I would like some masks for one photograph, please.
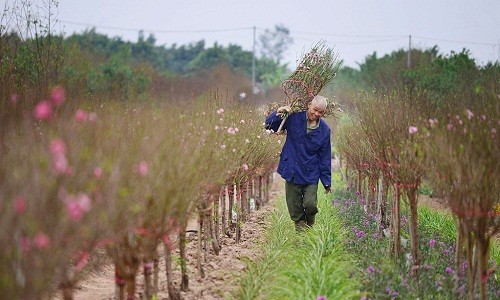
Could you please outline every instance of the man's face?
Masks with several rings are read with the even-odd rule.
[[[310,121],[316,121],[320,119],[325,113],[325,109],[320,105],[310,102],[308,106],[307,116]]]

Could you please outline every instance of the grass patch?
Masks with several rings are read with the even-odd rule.
[[[314,227],[301,233],[296,233],[293,222],[289,218],[284,198],[276,200],[277,210],[269,216],[270,226],[266,232],[264,241],[261,246],[264,256],[258,261],[248,263],[248,271],[240,281],[240,288],[235,298],[240,299],[316,299],[322,296],[328,299],[358,299],[362,296],[359,292],[359,283],[355,278],[356,271],[353,267],[352,257],[342,245],[346,234],[329,200],[332,195],[321,195],[319,199],[319,211]]]
[[[338,209],[344,228],[351,230],[345,239],[346,249],[356,257],[357,267],[363,270],[360,274],[360,280],[366,293],[366,299],[453,299],[453,282],[454,276],[459,276],[459,297],[465,299],[467,290],[466,277],[467,266],[463,265],[457,271],[454,264],[456,231],[456,221],[450,212],[435,211],[427,207],[420,207],[418,225],[420,260],[420,283],[415,282],[411,277],[411,261],[408,229],[409,225],[407,211],[403,206],[401,218],[402,239],[403,253],[400,259],[396,260],[391,258],[389,251],[389,239],[378,233],[376,216],[365,213],[362,206],[363,200],[347,190],[339,190],[335,193],[334,207]],[[500,293],[500,283],[493,278],[489,278],[487,286],[490,299],[497,298]],[[497,244],[492,247],[492,258],[497,252]],[[489,263],[493,265],[493,260]]]

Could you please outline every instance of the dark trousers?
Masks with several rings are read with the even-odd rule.
[[[311,226],[314,224],[315,216],[318,211],[317,204],[317,198],[318,184],[306,185],[298,185],[291,182],[286,181],[285,186],[286,200],[288,209],[291,219],[295,222],[296,226],[302,226],[306,225]]]

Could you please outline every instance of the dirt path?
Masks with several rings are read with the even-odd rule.
[[[240,243],[236,244],[233,238],[223,237],[221,241],[222,248],[219,256],[209,253],[204,264],[205,277],[201,279],[196,269],[196,234],[188,237],[187,253],[188,257],[189,291],[180,293],[184,299],[199,299],[203,300],[232,298],[230,294],[238,288],[237,281],[246,269],[245,260],[254,260],[260,256],[258,242],[262,237],[262,233],[266,227],[265,216],[273,210],[272,202],[276,200],[278,195],[284,191],[282,178],[275,175],[270,191],[270,202],[257,211],[253,211],[243,225]],[[115,290],[113,265],[109,265],[78,285],[74,299],[81,300],[114,299]],[[160,259],[160,271],[158,299],[168,299],[164,259]],[[180,286],[180,265],[174,262],[174,279],[176,288]],[[140,274],[138,279],[136,299],[141,299],[143,288],[143,278]],[[196,229],[196,222],[187,229]],[[173,254],[178,258],[178,251]]]

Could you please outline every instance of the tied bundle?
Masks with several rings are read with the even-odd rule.
[[[311,48],[309,52],[304,55],[300,63],[296,69],[287,79],[283,81],[281,86],[287,98],[284,103],[273,102],[268,104],[269,111],[274,111],[278,108],[286,105],[291,107],[291,113],[306,111],[310,102],[323,88],[327,84],[335,77],[341,65],[341,62],[337,54],[322,41],[321,41]],[[341,111],[336,103],[329,101],[327,107],[326,116],[332,116]],[[279,133],[288,115],[282,115],[283,120],[278,130]]]

